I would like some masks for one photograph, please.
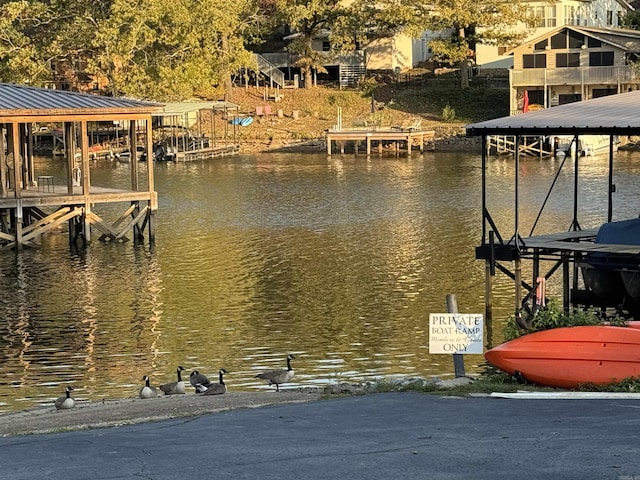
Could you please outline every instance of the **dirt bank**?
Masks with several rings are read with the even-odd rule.
[[[277,152],[322,152],[326,150],[324,139],[326,131],[341,122],[343,128],[348,128],[365,120],[372,121],[381,126],[399,126],[420,120],[422,129],[435,131],[435,150],[467,149],[475,147],[475,139],[464,138],[464,123],[456,122],[444,122],[439,116],[429,112],[412,113],[390,99],[385,102],[378,101],[372,110],[370,97],[364,96],[361,92],[336,90],[319,86],[311,90],[299,89],[280,90],[282,97],[279,101],[265,100],[265,89],[252,87],[245,88],[235,87],[232,92],[231,101],[239,106],[239,116],[253,117],[253,121],[249,126],[237,126],[235,134],[242,153]],[[270,114],[263,113],[268,105]],[[203,130],[211,130],[205,124]]]

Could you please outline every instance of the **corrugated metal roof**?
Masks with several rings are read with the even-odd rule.
[[[40,114],[55,110],[57,113],[87,111],[85,112],[100,111],[155,111],[161,108],[160,104],[122,98],[107,97],[60,90],[46,89],[23,85],[0,83],[0,115],[9,115]]]
[[[640,91],[635,91],[567,104],[536,111],[529,112],[515,116],[509,116],[467,125],[466,130],[467,136],[494,135],[537,135],[560,134],[603,134],[626,135],[640,135]]]
[[[178,102],[166,103],[164,106],[164,112],[166,115],[181,114],[192,112],[196,112],[203,109],[212,110],[212,109],[221,110],[225,108],[230,109],[239,108],[239,105],[230,102],[222,101],[210,101],[206,102],[188,101],[183,102]]]

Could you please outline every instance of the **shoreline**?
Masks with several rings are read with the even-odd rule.
[[[76,407],[66,410],[56,410],[54,404],[47,405],[0,415],[0,437],[20,436],[112,427],[221,413],[233,410],[312,402],[347,396],[357,396],[394,391],[419,391],[429,385],[445,391],[449,389],[474,383],[474,378],[466,376],[442,381],[435,376],[432,380],[416,377],[383,379],[373,384],[353,384],[344,382],[321,387],[304,387],[262,392],[230,392],[220,395],[185,394],[181,395],[160,396],[152,399],[128,398],[98,401],[76,401]]]
[[[279,392],[229,392],[223,395],[212,395],[206,396],[194,394],[163,396],[151,399],[129,398],[98,402],[86,401],[77,401],[74,408],[67,410],[57,410],[53,404],[0,415],[0,437],[5,437],[53,433],[111,427],[159,421],[176,418],[183,418],[224,412],[238,409],[263,407],[317,401],[328,397],[323,389],[303,388],[287,390]]]
[[[252,141],[244,140],[244,143],[239,143],[239,154],[244,155],[275,153],[317,153],[321,154],[326,152],[326,142],[324,137],[301,141],[296,139],[290,141],[283,139],[262,140],[256,139]],[[480,153],[481,142],[475,137],[448,136],[435,138],[433,148],[425,149],[425,152],[457,152]],[[393,157],[397,155],[389,154],[377,154],[374,156],[382,156]]]

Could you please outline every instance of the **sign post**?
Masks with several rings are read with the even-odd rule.
[[[434,354],[452,354],[453,358],[455,377],[465,377],[465,368],[462,354],[483,354],[483,314],[459,314],[455,295],[449,294],[447,298],[447,313],[429,315],[429,353]]]

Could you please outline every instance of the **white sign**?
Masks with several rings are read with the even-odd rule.
[[[429,353],[434,354],[483,354],[483,314],[466,314],[438,313],[429,315]]]

